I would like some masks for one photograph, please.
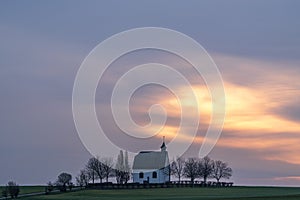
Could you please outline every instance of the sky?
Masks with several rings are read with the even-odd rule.
[[[210,158],[226,161],[233,169],[232,181],[239,185],[300,185],[300,109],[299,105],[300,89],[300,24],[299,1],[286,0],[278,1],[240,1],[236,0],[220,1],[60,1],[15,1],[1,0],[0,5],[0,89],[1,98],[0,111],[0,184],[5,184],[11,179],[20,184],[44,184],[55,179],[60,172],[64,171],[76,176],[91,155],[80,140],[73,120],[72,109],[72,94],[73,86],[78,69],[85,58],[95,46],[112,35],[129,29],[143,27],[162,27],[179,31],[191,37],[205,48],[217,65],[223,79],[226,98],[226,116],[221,136],[213,150],[209,154]],[[96,96],[96,108],[99,122],[105,124],[105,129],[109,132],[119,133],[110,118],[103,114],[109,109],[109,93],[115,81],[132,66],[153,61],[168,64],[184,73],[191,81],[198,98],[202,116],[199,120],[201,125],[195,143],[200,145],[203,140],[202,131],[206,129],[209,122],[211,110],[211,99],[203,81],[196,79],[188,64],[170,53],[151,50],[145,50],[130,53],[118,59],[106,73],[103,82],[98,85]],[[152,105],[158,103],[164,106],[168,113],[168,120],[155,141],[160,144],[162,135],[166,135],[166,141],[170,142],[180,120],[180,111],[175,96],[165,89],[154,85],[141,88],[134,93],[130,103],[133,120],[142,126],[150,122],[147,110]],[[181,85],[174,83],[174,87],[186,91]],[[185,142],[185,134],[181,140]]]

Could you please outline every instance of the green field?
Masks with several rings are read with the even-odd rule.
[[[232,187],[230,188],[182,188],[148,189],[119,190],[87,190],[72,192],[61,194],[43,195],[32,197],[24,197],[19,199],[36,200],[104,200],[114,200],[121,199],[125,200],[146,199],[152,200],[181,199],[188,199],[190,200],[197,199],[222,200],[220,199],[233,200],[300,200],[300,188],[271,187]]]
[[[27,194],[31,193],[44,192],[45,190],[45,186],[20,186],[20,194]],[[0,186],[0,193],[3,190],[4,186]],[[0,196],[1,198],[1,193]]]

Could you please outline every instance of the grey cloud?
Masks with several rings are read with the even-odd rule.
[[[285,106],[280,107],[274,110],[273,112],[281,117],[283,117],[287,119],[298,123],[299,121],[300,123],[300,111],[299,102],[294,102],[294,104],[289,104]]]

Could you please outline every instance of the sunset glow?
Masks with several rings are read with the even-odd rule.
[[[276,148],[280,153],[273,155],[265,155],[261,156],[262,159],[271,160],[279,160],[291,163],[300,164],[300,159],[298,155],[300,148],[298,144],[300,143],[300,126],[298,122],[284,117],[276,113],[274,110],[289,105],[293,98],[299,96],[299,91],[293,89],[294,85],[285,85],[285,91],[292,91],[289,93],[278,93],[276,89],[266,90],[266,86],[242,86],[234,84],[225,79],[224,85],[226,93],[226,116],[223,131],[223,135],[220,139],[217,145],[224,147],[238,149],[246,149],[260,151]],[[197,97],[198,105],[191,105],[189,99],[194,97],[185,96],[187,98],[178,100],[173,96],[167,99],[161,98],[156,100],[165,107],[169,117],[180,117],[180,102],[182,106],[193,106],[200,109],[201,116],[198,121],[207,126],[210,122],[212,109],[212,103],[210,93],[205,85],[194,85],[193,88]],[[177,126],[168,125],[160,131],[157,137],[164,135],[171,140],[177,135],[183,142],[190,141],[192,136],[182,131],[178,136],[178,131]],[[275,74],[270,76],[265,80],[279,84],[281,79],[285,83],[287,77],[282,75]],[[194,140],[200,144],[203,142],[203,137],[198,137]],[[295,80],[298,78],[290,75],[289,79]],[[180,91],[184,92],[188,89],[183,87]],[[293,137],[287,137],[287,135],[293,135]],[[187,131],[189,127],[185,127]]]
[[[115,167],[120,150],[128,152],[130,166],[135,155],[142,151],[160,151],[161,143],[165,142],[170,160],[180,156],[187,158],[208,156],[212,159],[225,161],[232,168],[233,174],[228,181],[235,185],[300,186],[300,22],[300,1],[291,0],[261,1],[213,1],[209,0],[195,1],[79,1],[17,1],[1,0],[0,5],[0,92],[1,96],[0,135],[0,185],[4,186],[11,180],[20,185],[44,185],[50,181],[55,184],[57,176],[60,172],[72,173],[74,185],[75,179],[90,157],[113,158]],[[171,182],[178,180],[172,176]]]

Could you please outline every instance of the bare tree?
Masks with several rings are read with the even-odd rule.
[[[77,185],[81,187],[85,187],[88,186],[89,182],[91,178],[89,175],[88,171],[84,169],[82,170],[80,170],[80,172],[78,176],[76,177],[76,181]]]
[[[97,176],[100,180],[100,183],[102,183],[102,180],[105,178],[104,165],[102,162],[100,162],[99,158],[96,158],[96,166],[95,171],[97,175]]]
[[[185,177],[190,178],[191,182],[193,183],[196,178],[197,178],[199,170],[198,172],[198,160],[195,158],[188,158],[184,163],[183,173]]]
[[[221,178],[229,179],[232,175],[232,170],[228,165],[228,164],[221,161],[221,160],[217,160],[213,162],[212,168],[212,172],[211,177],[216,179],[217,181],[218,182],[219,182]]]
[[[214,160],[212,160],[207,156],[203,157],[205,158],[200,159],[200,161],[198,163],[198,168],[199,172],[198,173],[201,178],[202,176],[204,181],[206,184],[207,178],[209,178],[210,177],[212,173],[213,161]]]
[[[97,177],[100,181],[101,184],[103,182],[101,181],[105,178],[104,165],[99,159],[98,157],[92,157],[94,158],[90,158],[86,167],[86,168],[89,172],[89,173],[92,177],[92,178],[93,184],[94,182]]]
[[[93,185],[95,183],[96,175],[97,177],[96,171],[98,167],[98,162],[97,158],[93,157],[89,159],[87,164],[86,166],[86,170],[88,175],[92,181]]]
[[[123,152],[121,149],[120,152],[117,158],[117,160],[115,170],[116,179],[117,183],[121,183],[122,185],[123,181],[123,174],[122,176],[124,169],[124,159]]]
[[[2,194],[6,199],[9,194],[11,198],[12,199],[17,198],[19,194],[20,190],[19,185],[16,184],[16,182],[10,181],[9,181],[5,189],[6,190],[3,190]]]
[[[61,173],[58,177],[57,182],[56,180],[56,185],[59,189],[59,190],[64,192],[65,190],[66,192],[66,187],[71,185],[72,184],[71,179],[72,181],[72,175],[67,173]]]
[[[128,154],[126,150],[125,154],[125,158],[122,150],[121,149],[117,159],[115,172],[117,183],[122,183],[120,184],[127,183],[129,181],[130,177],[130,168],[128,160]]]
[[[131,171],[128,159],[128,153],[129,152],[125,151],[124,164],[124,175],[123,179],[124,177],[124,182],[127,183],[130,179],[130,173]]]
[[[114,163],[113,165],[113,159],[111,158],[103,158],[102,160],[103,174],[106,179],[106,182],[108,182],[108,178],[112,176],[113,172],[114,172],[113,167]]]
[[[177,157],[175,161],[174,159],[173,162],[171,164],[171,174],[178,178],[179,182],[181,181],[181,177],[183,176],[184,168],[184,159],[180,158],[182,157]]]

